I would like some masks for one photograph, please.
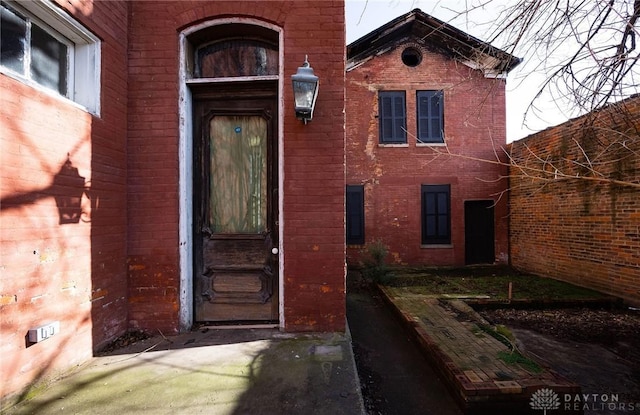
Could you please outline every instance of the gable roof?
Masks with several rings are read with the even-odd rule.
[[[388,51],[410,39],[414,40],[430,48],[434,48],[440,52],[474,69],[482,70],[486,77],[499,77],[504,76],[519,64],[522,60],[427,14],[419,9],[415,9],[393,20],[355,41],[347,46],[347,71],[351,70],[372,58]]]

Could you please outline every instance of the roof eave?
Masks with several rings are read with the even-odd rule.
[[[438,47],[449,52],[453,57],[468,66],[482,71],[488,77],[504,77],[523,60],[508,53],[470,35],[415,8],[414,10],[391,21],[348,45],[347,54],[348,70],[351,70],[372,58],[379,55],[390,48],[390,44],[394,44],[408,36],[414,36],[425,41],[428,36]]]

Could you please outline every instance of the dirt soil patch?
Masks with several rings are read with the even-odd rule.
[[[640,379],[640,311],[634,311],[629,309],[595,310],[583,308],[571,308],[573,309],[539,310],[527,310],[505,309],[486,310],[479,312],[483,317],[494,324],[501,324],[511,327],[533,330],[560,340],[568,340],[583,343],[598,344],[629,362]]]
[[[506,325],[516,337],[516,343],[525,355],[532,357],[538,362],[580,385],[582,394],[579,399],[570,403],[583,410],[585,415],[615,415],[640,411],[640,312],[629,310],[598,310],[579,308],[572,309],[542,310],[526,310],[500,309],[480,311],[482,316],[493,323]],[[603,406],[604,397],[615,396],[618,402]],[[599,396],[595,399],[585,400],[584,396]]]
[[[101,355],[105,355],[136,343],[140,341],[148,339],[152,336],[145,332],[140,330],[131,330],[117,338],[112,341],[101,349],[98,354]]]

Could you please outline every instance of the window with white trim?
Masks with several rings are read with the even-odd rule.
[[[0,72],[33,86],[42,87],[75,102],[95,114],[99,114],[100,104],[100,40],[51,2],[9,2],[1,1],[0,6]]]

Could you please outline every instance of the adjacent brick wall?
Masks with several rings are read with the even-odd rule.
[[[420,65],[410,68],[401,62],[401,53],[408,44],[403,44],[347,72],[347,184],[365,184],[365,235],[367,243],[377,240],[383,241],[390,249],[390,260],[397,264],[428,265],[465,265],[464,238],[464,200],[495,200],[495,246],[496,262],[507,262],[507,206],[505,198],[500,198],[500,193],[506,190],[507,182],[498,178],[506,175],[506,168],[486,161],[496,161],[494,147],[498,155],[505,144],[505,101],[503,80],[485,78],[480,71],[473,70],[436,52],[422,48],[424,56]],[[420,184],[451,184],[452,245],[446,248],[421,248]],[[445,146],[426,147],[416,145],[416,90],[444,90]],[[406,91],[406,103],[408,138],[408,146],[383,147],[379,145],[378,120],[378,94],[379,90]],[[352,246],[347,249],[349,264],[357,264],[362,246]],[[457,156],[446,155],[447,148]]]
[[[178,34],[183,27],[218,17],[238,16],[256,18],[283,27],[284,31],[284,142],[284,188],[279,190],[284,198],[283,218],[284,294],[284,316],[287,330],[344,330],[344,323],[344,1],[197,2],[141,2],[132,3],[129,57],[129,127],[128,186],[130,322],[132,326],[174,332],[178,330],[179,287],[178,226],[178,156]],[[306,53],[321,82],[320,93],[313,122],[306,125],[295,119],[289,78],[303,62]]]
[[[570,121],[513,143],[511,149],[514,165],[510,170],[511,178],[511,257],[513,266],[527,271],[567,281],[615,295],[634,303],[640,303],[640,156],[640,97],[635,97],[596,113]],[[633,183],[636,187],[607,183],[608,178]],[[595,175],[586,168],[590,162],[599,173]],[[563,173],[581,177],[562,177]]]
[[[0,153],[1,157],[0,230],[0,387],[1,407],[8,402],[8,396],[35,382],[88,359],[94,350],[126,330],[126,213],[125,191],[126,169],[126,62],[128,6],[126,2],[59,1],[63,7],[102,39],[102,109],[100,117],[96,117],[63,100],[0,73]],[[67,159],[84,179],[87,190],[82,198],[82,215],[78,223],[60,223],[55,195],[72,195],[69,181],[59,178]],[[60,321],[60,332],[42,343],[28,345],[25,338],[28,330],[52,321]]]

